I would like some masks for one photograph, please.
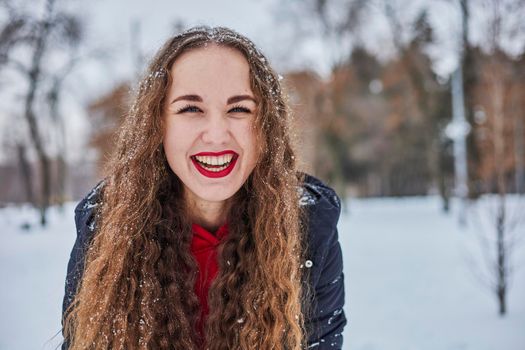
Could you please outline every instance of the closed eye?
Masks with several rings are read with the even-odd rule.
[[[187,105],[181,108],[182,109],[177,110],[177,113],[182,113],[191,112],[189,113],[198,112],[202,112],[197,106],[191,105]]]
[[[234,106],[233,108],[229,110],[229,113],[252,113],[251,110],[245,107],[241,106]]]

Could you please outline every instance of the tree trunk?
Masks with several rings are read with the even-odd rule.
[[[41,223],[44,227],[46,223],[46,211],[49,204],[50,188],[50,176],[49,161],[45,152],[41,136],[33,110],[33,105],[37,86],[38,74],[32,72],[30,82],[30,88],[25,103],[25,116],[29,126],[31,140],[35,148],[39,162],[41,173],[41,182],[42,195],[40,199],[40,207]]]
[[[50,204],[51,188],[51,180],[50,163],[49,159],[45,153],[39,154],[41,168],[42,172],[41,177],[42,175],[42,194],[40,210],[40,221],[42,226],[45,226],[47,222],[46,213],[48,208]]]
[[[26,199],[29,203],[36,204],[33,191],[33,187],[32,174],[31,167],[27,159],[26,154],[26,146],[20,142],[17,146],[17,153],[20,171],[22,176],[23,182],[24,187],[26,191]]]
[[[56,136],[57,153],[56,172],[56,182],[55,191],[57,204],[62,208],[65,200],[65,185],[67,177],[66,152],[66,135],[64,121],[60,114],[59,107],[61,83],[65,77],[65,73],[64,76],[58,77],[56,78],[52,88],[48,95],[48,99],[50,114],[56,126],[57,135]]]
[[[521,113],[517,113],[514,118],[515,124],[514,132],[515,158],[516,165],[515,168],[515,188],[516,193],[520,194],[524,194],[525,168],[524,160],[525,158],[525,149],[524,138],[523,136],[525,132],[524,128],[524,124],[523,117]],[[515,99],[519,102],[519,97]]]
[[[497,285],[496,290],[499,306],[499,313],[502,317],[506,312],[506,289],[508,277],[506,267],[507,252],[505,245],[505,203],[506,191],[504,158],[505,160],[504,111],[503,107],[504,99],[504,90],[503,73],[497,62],[492,62],[492,91],[491,91],[493,110],[494,138],[494,163],[497,180],[497,188],[499,200],[498,211],[496,223],[497,240],[496,247],[497,264],[496,268],[497,272]]]
[[[53,12],[54,0],[48,0],[46,6],[46,16],[41,25],[40,31],[35,43],[35,50],[32,59],[31,67],[28,73],[28,80],[29,84],[25,102],[25,111],[24,115],[29,127],[31,140],[35,148],[41,169],[41,184],[42,194],[40,202],[40,207],[41,223],[44,227],[46,223],[46,211],[49,205],[50,197],[50,173],[49,160],[45,151],[41,135],[33,109],[36,94],[40,78],[41,68],[41,63],[45,50],[46,43],[50,29]]]
[[[500,206],[498,211],[497,224],[497,291],[497,295],[499,307],[499,312],[500,316],[504,316],[506,313],[506,291],[507,281],[508,277],[506,273],[506,252],[504,244],[505,224],[505,210],[504,197],[500,197]]]
[[[465,115],[466,120],[471,126],[475,125],[474,118],[474,109],[475,105],[474,98],[474,89],[478,82],[478,77],[479,73],[476,66],[475,55],[472,48],[469,43],[469,22],[470,18],[469,5],[470,0],[460,0],[459,2],[462,14],[462,48],[463,52],[461,57],[463,68],[463,88]],[[481,154],[475,132],[470,132],[466,137],[468,181],[468,197],[471,199],[477,199],[480,195],[480,189],[476,184],[480,181],[479,169],[481,161]]]
[[[59,207],[63,207],[64,203],[66,199],[66,192],[67,166],[64,154],[60,152],[57,159],[57,197]]]

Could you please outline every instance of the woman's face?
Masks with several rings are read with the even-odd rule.
[[[185,195],[196,201],[221,202],[233,196],[245,182],[257,163],[257,149],[254,122],[257,104],[250,86],[249,66],[247,61],[241,53],[233,49],[214,45],[209,46],[189,51],[179,56],[171,67],[172,83],[167,93],[166,103],[164,107],[164,126],[163,145],[170,168],[180,179],[184,185]]]

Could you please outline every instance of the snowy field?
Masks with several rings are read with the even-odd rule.
[[[358,350],[525,350],[525,273],[524,246],[514,256],[515,265],[523,267],[516,271],[508,297],[508,315],[503,318],[498,317],[496,301],[473,277],[471,265],[467,264],[468,251],[474,249],[476,240],[472,238],[475,228],[470,224],[466,230],[459,229],[456,215],[441,214],[439,199],[434,197],[406,199],[383,199],[355,200],[350,203],[349,213],[342,216],[338,227],[344,255],[347,300],[345,308],[349,323],[344,333],[345,349]],[[23,222],[36,223],[35,213],[26,208],[5,208],[0,210],[0,282],[0,350],[18,350],[53,349],[60,344],[60,319],[66,266],[75,235],[73,216],[74,203],[69,203],[61,213],[54,207],[49,214],[50,225],[45,231],[37,226],[28,231],[20,227]]]

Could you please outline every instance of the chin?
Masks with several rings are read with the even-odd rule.
[[[193,191],[200,199],[212,202],[219,202],[224,201],[234,196],[234,195],[238,190],[238,189],[234,191],[228,191],[223,188],[221,188],[214,191],[215,190],[205,189],[201,189],[198,191]]]

